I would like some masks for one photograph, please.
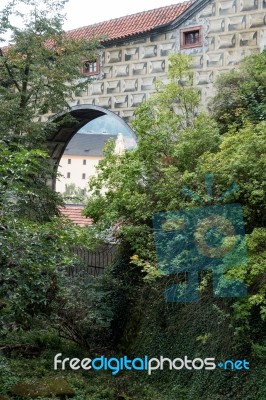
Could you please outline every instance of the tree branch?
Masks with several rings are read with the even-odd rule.
[[[11,69],[8,64],[4,56],[2,49],[0,47],[0,57],[4,58],[3,59],[3,64],[5,67],[9,77],[10,77],[15,86],[20,93],[21,91],[21,89],[18,83],[14,77],[14,76]]]

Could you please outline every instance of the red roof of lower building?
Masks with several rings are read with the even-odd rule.
[[[86,39],[90,39],[94,37],[107,36],[106,41],[125,38],[133,35],[145,33],[164,25],[172,22],[186,10],[192,3],[192,1],[188,1],[186,2],[180,3],[134,14],[102,22],[68,31],[68,35],[76,39],[84,38]]]
[[[67,218],[72,222],[80,226],[85,226],[92,225],[93,223],[91,219],[86,217],[82,215],[82,211],[83,211],[85,207],[81,205],[66,204],[65,207],[59,207],[59,211]]]

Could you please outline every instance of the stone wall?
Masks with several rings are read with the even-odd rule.
[[[266,0],[216,0],[211,2],[204,9],[189,19],[179,27],[165,33],[155,34],[135,40],[129,40],[124,43],[105,48],[102,52],[100,58],[100,75],[88,87],[83,93],[78,93],[71,105],[84,104],[91,104],[106,108],[116,113],[127,122],[132,118],[136,106],[150,97],[154,90],[155,80],[159,78],[165,81],[165,72],[168,65],[167,56],[173,52],[181,52],[193,55],[194,82],[200,90],[202,98],[202,104],[206,105],[213,93],[213,83],[219,73],[236,67],[244,57],[263,49],[266,44]],[[180,50],[180,29],[195,26],[202,26],[203,38],[202,46],[193,48]]]
[[[212,2],[199,13],[184,24],[179,28],[198,25],[203,25],[203,46],[189,50],[182,50],[182,52],[193,55],[195,72],[194,77],[195,84],[200,88],[202,95],[202,103],[206,104],[212,95],[214,94],[213,83],[219,74],[232,68],[236,68],[243,58],[253,53],[262,51],[266,43],[266,0],[221,0]],[[180,51],[179,38],[177,39],[177,51]]]
[[[147,99],[154,91],[154,83],[157,78],[164,78],[167,65],[167,55],[175,51],[176,41],[176,32],[170,32],[133,41],[128,42],[121,45],[104,49],[100,57],[100,65],[101,75],[88,86],[87,90],[79,94],[80,96],[75,98],[75,102],[70,105],[82,104],[87,103],[102,107],[107,108],[116,113],[126,121],[132,117],[136,106]]]

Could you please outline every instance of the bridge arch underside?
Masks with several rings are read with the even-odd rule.
[[[52,118],[52,121],[57,123],[57,129],[47,138],[47,147],[51,162],[55,171],[57,170],[61,158],[69,142],[76,133],[84,126],[91,121],[104,115],[108,115],[118,120],[131,134],[133,138],[136,138],[135,134],[125,121],[112,112],[104,108],[87,104],[73,106],[68,112],[62,113]],[[56,179],[48,184],[55,190]],[[65,118],[70,116],[73,118]]]

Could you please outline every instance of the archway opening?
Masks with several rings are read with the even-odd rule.
[[[115,140],[115,153],[120,154],[126,149],[131,149],[136,147],[136,136],[128,124],[115,114],[110,111],[97,106],[87,105],[74,106],[68,113],[60,114],[53,119],[58,125],[58,130],[47,140],[48,150],[54,167],[59,173],[59,177],[51,183],[54,190],[64,193],[66,189],[72,186],[84,190],[90,177],[96,173],[96,167],[98,163],[103,157],[103,148],[108,140]],[[66,120],[65,117],[70,115],[75,118],[71,120]]]

